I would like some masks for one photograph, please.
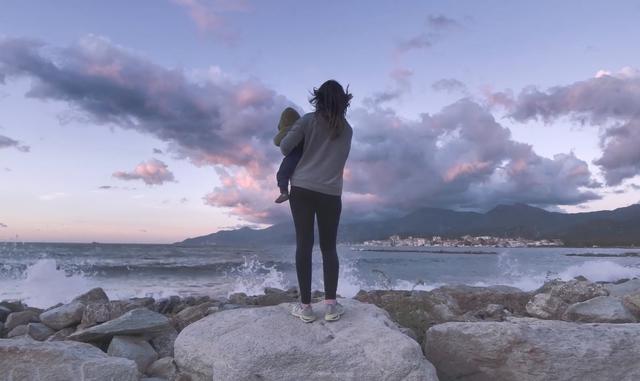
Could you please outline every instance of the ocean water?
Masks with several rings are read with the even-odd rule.
[[[254,294],[262,293],[265,287],[289,288],[297,285],[295,270],[295,246],[240,247],[183,247],[172,245],[19,243],[18,243],[0,243],[0,299],[22,299],[31,306],[45,307],[64,302],[93,287],[102,287],[112,299],[147,296],[160,297],[175,295],[210,295],[214,297],[225,297],[235,292]],[[565,256],[569,253],[596,253],[619,254],[639,250],[603,248],[379,248],[392,251],[363,251],[361,246],[339,246],[340,270],[338,293],[346,297],[354,296],[360,289],[408,289],[428,290],[447,284],[463,284],[481,286],[502,284],[532,291],[549,279],[559,278],[567,280],[581,274],[594,281],[613,281],[624,278],[640,277],[640,257],[611,257],[601,258]],[[316,249],[313,255],[313,289],[323,290],[321,253]],[[481,251],[483,254],[461,254],[467,251]],[[432,253],[439,250],[447,250],[455,253]]]

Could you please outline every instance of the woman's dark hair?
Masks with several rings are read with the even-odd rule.
[[[346,124],[345,114],[348,107],[353,96],[349,93],[348,85],[346,91],[336,80],[328,80],[321,85],[320,88],[313,88],[312,97],[309,101],[315,108],[317,113],[323,116],[327,121],[331,130],[331,135],[332,139],[336,138],[340,135]]]

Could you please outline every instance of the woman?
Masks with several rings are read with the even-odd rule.
[[[311,306],[312,251],[314,240],[314,221],[317,217],[320,244],[323,260],[323,270],[325,290],[325,321],[337,321],[344,312],[344,307],[336,301],[339,266],[336,244],[337,234],[341,210],[341,197],[343,181],[343,170],[351,147],[352,129],[344,116],[353,96],[334,80],[329,80],[313,91],[310,103],[315,106],[315,112],[306,114],[296,122],[280,143],[281,152],[286,155],[304,140],[304,147],[302,156],[290,180],[291,188],[289,201],[296,232],[296,266],[301,302],[293,306],[291,313],[305,322],[311,322],[316,319]]]

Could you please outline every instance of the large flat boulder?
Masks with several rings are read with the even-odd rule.
[[[329,323],[321,319],[322,304],[315,304],[314,308],[319,320],[309,324],[303,322],[289,314],[288,304],[267,307],[222,311],[208,316],[186,327],[178,336],[175,343],[175,361],[181,373],[191,376],[193,381],[210,380],[275,380],[279,381],[296,380],[388,380],[422,380],[426,381],[437,380],[434,367],[424,358],[419,345],[415,341],[403,334],[385,311],[375,306],[350,299],[341,299],[347,310],[340,321]]]
[[[20,340],[0,339],[0,380],[22,380],[45,381],[70,380],[95,381],[137,381],[139,377],[136,362],[122,358],[111,357],[92,345],[83,343],[59,341],[53,342],[40,342],[28,340]]]
[[[608,296],[601,296],[586,301],[574,304],[568,307],[563,316],[562,320],[570,321],[598,323],[598,322],[609,323],[634,323],[637,321],[634,315],[627,309],[619,298]]]
[[[575,381],[601,381],[605,380],[632,381],[640,379],[640,324],[585,324],[552,320],[540,320],[529,318],[511,318],[507,321],[474,323],[454,322],[437,325],[427,331],[425,346],[426,357],[438,368],[438,375],[442,381],[464,380],[483,381]]]
[[[81,341],[95,341],[100,340],[118,335],[139,335],[149,339],[167,330],[170,326],[168,318],[163,315],[145,308],[138,308],[128,312],[121,316],[115,319],[71,334],[67,339]]]

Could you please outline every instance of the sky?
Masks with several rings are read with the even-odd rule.
[[[0,14],[0,241],[113,242],[167,243],[240,226],[264,227],[290,218],[288,206],[272,203],[278,194],[274,176],[282,156],[272,142],[281,110],[290,105],[302,113],[314,111],[308,102],[310,92],[328,79],[338,79],[354,96],[347,117],[355,132],[345,173],[343,220],[382,218],[408,213],[422,207],[485,211],[499,204],[526,203],[550,210],[574,213],[623,207],[640,202],[640,52],[634,48],[640,33],[640,4],[632,1],[429,1],[357,1],[157,0],[90,2],[80,0],[42,1],[4,0]]]

